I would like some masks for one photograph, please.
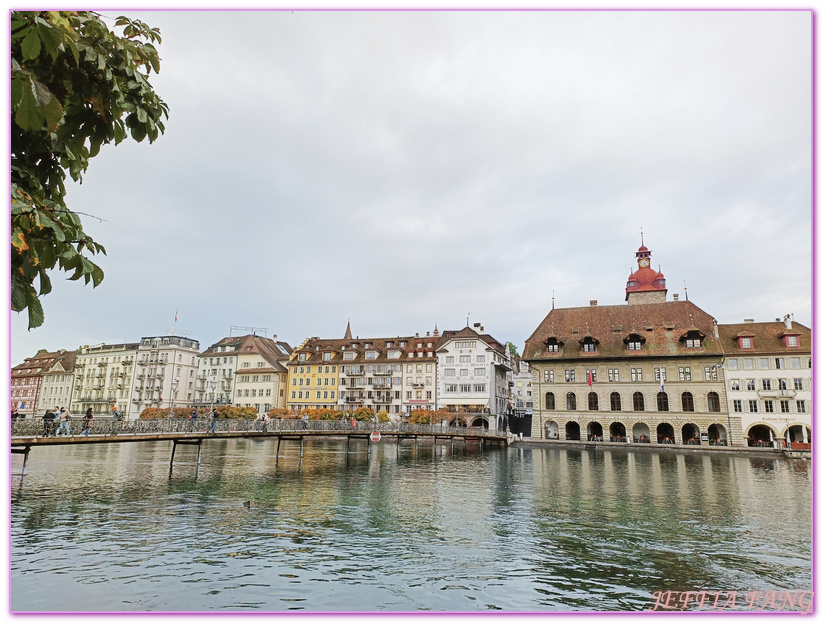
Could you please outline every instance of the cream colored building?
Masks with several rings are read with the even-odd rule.
[[[791,320],[791,315],[771,322],[757,322],[747,320],[740,324],[718,325],[725,355],[724,372],[729,412],[741,418],[743,431],[749,443],[760,445],[773,445],[776,439],[782,446],[782,440],[797,443],[810,443],[812,426],[811,363],[811,329]]]
[[[195,397],[196,372],[198,368],[199,352],[199,342],[185,337],[169,335],[141,338],[136,355],[136,368],[131,401],[131,411],[126,415],[138,417],[145,408],[171,409],[175,407],[187,407],[193,404]]]
[[[71,398],[75,377],[74,373],[75,363],[78,351],[59,351],[53,361],[41,370],[41,383],[36,414],[41,414],[56,407],[69,407],[71,403]]]
[[[74,386],[70,410],[76,415],[82,415],[88,408],[92,408],[95,415],[109,416],[114,405],[126,416],[135,413],[135,407],[129,399],[135,372],[135,359],[139,343],[124,343],[122,344],[100,344],[82,348],[76,357]]]

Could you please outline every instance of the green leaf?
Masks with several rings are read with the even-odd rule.
[[[45,119],[41,112],[38,109],[33,89],[30,82],[26,87],[22,89],[22,96],[15,115],[15,122],[23,131],[35,131],[41,129]]]
[[[14,311],[22,311],[26,306],[26,292],[27,284],[17,279],[12,279],[11,290],[11,309]]]
[[[44,321],[44,315],[42,306],[33,287],[29,287],[26,292],[26,302],[28,309],[28,314],[29,320],[28,329],[36,328],[42,325]]]
[[[32,29],[30,33],[23,39],[21,46],[23,56],[23,60],[35,59],[39,56],[41,45],[41,40],[36,30]]]
[[[12,247],[16,250],[18,254],[21,254],[29,249],[29,245],[26,239],[26,237],[23,231],[19,229],[15,229],[11,235],[11,243]]]
[[[48,294],[52,291],[52,287],[50,279],[48,276],[45,268],[41,268],[39,273],[40,285],[39,296],[42,296]]]

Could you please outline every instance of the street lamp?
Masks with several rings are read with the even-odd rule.
[[[171,384],[172,391],[171,398],[171,404],[169,414],[169,419],[173,418],[173,404],[175,395],[176,395],[178,383],[179,383],[177,379],[174,379]]]

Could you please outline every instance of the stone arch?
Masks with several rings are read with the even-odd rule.
[[[449,422],[449,426],[458,427],[467,427],[467,424],[464,418],[455,418]]]
[[[675,440],[675,436],[673,427],[669,422],[665,422],[658,425],[656,429],[657,437],[657,443],[666,444],[673,444]]]
[[[546,439],[559,439],[559,429],[558,424],[554,421],[549,421],[545,423],[545,427]]]
[[[774,439],[779,437],[778,433],[772,424],[760,421],[749,425],[745,431],[748,446],[771,446]]]
[[[786,426],[782,434],[782,438],[789,443],[811,443],[811,428],[807,423],[795,422]]]
[[[581,439],[580,434],[581,436],[580,425],[575,421],[570,421],[565,425],[566,439],[569,440],[575,440],[579,441]]]
[[[603,441],[603,430],[602,425],[598,422],[592,422],[587,425],[587,438],[591,441]]]
[[[681,437],[683,445],[700,445],[700,429],[695,423],[685,423],[681,430],[682,437]]]
[[[487,430],[489,429],[489,423],[486,418],[481,416],[477,416],[472,420],[471,427],[482,427]]]
[[[713,423],[708,428],[709,445],[728,445],[727,432],[723,425]]]
[[[647,424],[639,422],[633,425],[632,432],[632,437],[634,442],[646,443],[650,443],[650,430]]]
[[[610,424],[609,429],[609,433],[610,441],[617,442],[624,442],[627,440],[626,435],[626,430],[625,426],[622,422],[616,421]]]

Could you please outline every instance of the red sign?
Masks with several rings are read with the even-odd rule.
[[[370,437],[370,438],[372,442],[379,442],[381,438],[381,434],[377,431],[373,431]]]

